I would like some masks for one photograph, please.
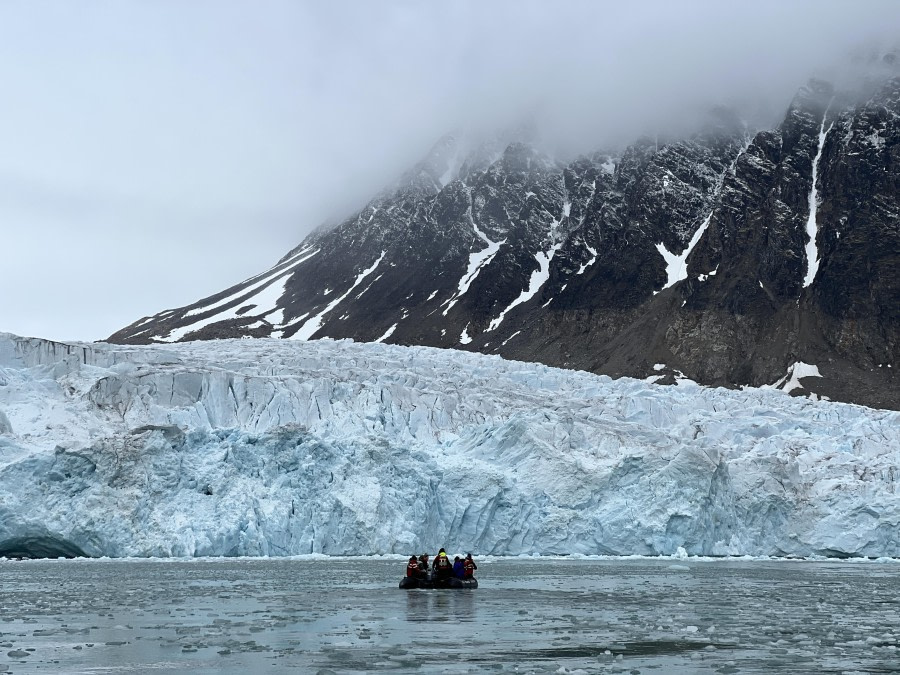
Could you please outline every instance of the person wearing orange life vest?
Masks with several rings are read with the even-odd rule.
[[[441,548],[432,565],[436,578],[442,580],[449,579],[452,573],[452,565],[443,547]]]
[[[477,566],[474,562],[471,553],[468,553],[463,561],[463,578],[468,579],[473,578],[474,572],[477,568]]]
[[[406,572],[406,576],[409,577],[418,578],[419,574],[419,569],[418,560],[414,554],[409,559]]]

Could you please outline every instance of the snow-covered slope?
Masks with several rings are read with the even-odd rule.
[[[674,553],[680,545],[695,554],[900,555],[900,502],[895,481],[900,455],[900,413],[793,397],[774,390],[729,391],[686,384],[666,387],[449,350],[333,341],[229,340],[146,347],[64,344],[0,334],[0,553],[162,556],[412,553],[443,546],[482,553]]]

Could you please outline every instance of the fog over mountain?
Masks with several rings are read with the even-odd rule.
[[[36,2],[0,5],[0,83],[6,102],[0,124],[0,219],[4,236],[0,325],[2,330],[54,338],[100,339],[133,319],[213,293],[272,264],[321,222],[344,217],[423,156],[439,137],[453,128],[485,132],[529,125],[542,146],[561,155],[632,141],[638,134],[675,133],[689,128],[714,104],[736,105],[750,125],[764,127],[782,119],[791,96],[811,76],[863,85],[874,55],[889,47],[900,18],[900,3],[876,0],[848,5],[810,2],[684,3],[495,2],[419,3],[176,3],[99,2],[67,5]]]

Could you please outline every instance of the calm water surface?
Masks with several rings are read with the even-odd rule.
[[[0,672],[135,673],[387,672],[832,673],[900,673],[900,563],[628,560],[500,560],[479,563],[479,590],[400,591],[397,586],[406,562],[379,559],[295,560],[225,560],[185,561],[0,561]]]

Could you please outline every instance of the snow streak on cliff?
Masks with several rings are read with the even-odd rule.
[[[672,554],[681,546],[693,554],[847,555],[900,556],[900,503],[895,482],[900,450],[900,413],[793,397],[775,390],[729,391],[699,387],[687,381],[668,387],[449,350],[336,341],[229,340],[143,347],[65,344],[0,335],[0,554],[152,556],[412,553],[443,546],[480,553]]]
[[[463,135],[446,135],[423,160],[345,221],[312,233],[272,269],[194,303],[141,319],[110,336],[110,342],[141,344],[231,338],[346,339],[461,349],[609,375],[647,378],[659,362],[701,384],[735,388],[771,385],[798,361],[817,365],[820,377],[805,381],[807,394],[874,407],[900,409],[896,354],[900,353],[900,231],[897,227],[900,210],[900,70],[857,93],[815,79],[799,89],[778,127],[754,133],[733,110],[717,108],[697,122],[696,132],[676,137],[644,137],[614,148],[594,149],[577,158],[556,161],[526,137],[475,141]]]

